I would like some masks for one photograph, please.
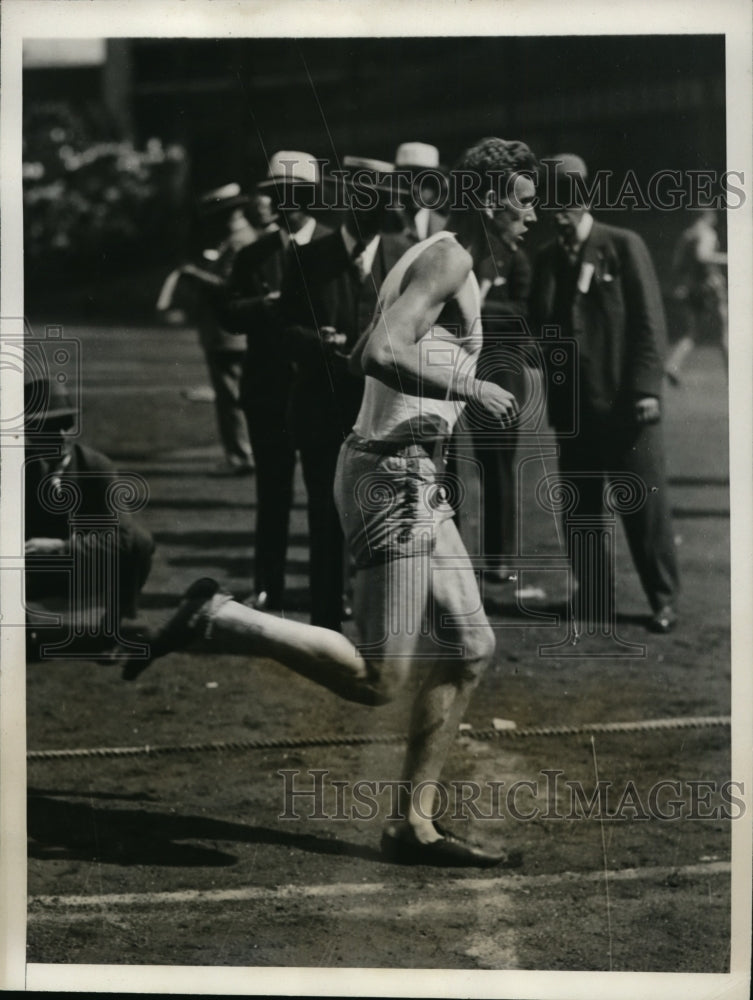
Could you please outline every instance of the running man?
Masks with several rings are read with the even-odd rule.
[[[475,378],[475,362],[482,343],[479,290],[473,267],[490,254],[492,236],[515,253],[535,217],[535,157],[524,143],[488,137],[466,151],[454,172],[455,204],[446,229],[411,247],[384,279],[375,318],[351,352],[350,365],[365,376],[365,392],[357,421],[340,454],[335,487],[337,507],[356,565],[354,615],[361,639],[359,648],[337,632],[272,616],[236,602],[212,580],[199,580],[190,587],[174,616],[152,637],[151,660],[202,638],[224,652],[272,658],[348,700],[377,707],[397,697],[416,661],[431,662],[413,707],[403,771],[404,788],[399,821],[383,828],[382,849],[386,857],[406,863],[484,866],[518,863],[519,859],[502,849],[492,851],[446,832],[433,821],[439,776],[472,694],[495,651],[495,637],[484,612],[472,565],[459,534],[441,481],[443,449],[466,402],[472,398],[503,422],[514,420],[517,410],[513,395],[496,384]],[[149,664],[135,661],[126,664],[124,678],[133,679]],[[429,633],[433,650],[423,651]]]

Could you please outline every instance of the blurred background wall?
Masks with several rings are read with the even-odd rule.
[[[724,40],[722,36],[598,36],[588,37],[293,39],[107,39],[28,42],[24,49],[24,177],[27,313],[56,318],[141,317],[151,310],[162,276],[183,252],[195,194],[234,179],[247,186],[265,174],[266,154],[280,148],[303,149],[331,162],[347,153],[391,159],[398,143],[414,139],[438,145],[444,162],[450,165],[466,145],[489,133],[527,141],[540,157],[567,150],[581,154],[591,170],[632,171],[643,182],[660,169],[725,171],[725,111]],[[600,214],[600,218],[640,230],[649,244],[666,286],[673,243],[689,221],[687,211],[639,211]],[[546,235],[545,219],[532,243]]]

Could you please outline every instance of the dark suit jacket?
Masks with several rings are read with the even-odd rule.
[[[295,251],[288,259],[282,286],[281,312],[285,327],[285,344],[295,369],[290,413],[296,441],[314,441],[323,435],[340,441],[350,430],[357,414],[363,389],[363,380],[348,373],[346,360],[340,356],[348,354],[372,318],[382,281],[410,244],[402,234],[382,234],[374,260],[372,273],[361,286],[353,278],[353,264],[346,250],[341,233],[337,230]],[[319,330],[327,325],[346,335],[347,341],[338,354],[324,349]]]
[[[108,499],[108,491],[118,480],[117,470],[104,454],[75,442],[71,447],[70,460],[60,476],[61,484],[73,483],[80,494],[80,503],[76,511],[77,516],[113,516],[113,511]],[[66,541],[70,540],[72,511],[52,504],[38,493],[42,483],[60,459],[50,458],[48,464],[30,457],[25,464],[25,538],[54,538]],[[143,583],[155,544],[148,532],[129,513],[118,512],[117,516],[119,557],[121,574],[134,573]],[[65,588],[65,579],[54,569],[56,558],[65,561],[65,556],[28,555],[26,562],[28,596],[35,597],[38,592],[54,593]],[[105,535],[98,536],[95,530],[87,538],[86,547],[93,556],[95,549],[101,549]]]
[[[535,353],[524,346],[531,341],[529,328],[526,324],[531,283],[531,263],[523,250],[512,254],[498,250],[493,257],[483,263],[477,274],[481,283],[487,278],[495,278],[498,283],[489,288],[481,308],[483,341],[477,364],[478,376],[492,381],[514,394],[522,407],[527,383],[523,366],[535,362]],[[466,422],[488,429],[489,423],[488,412],[472,399],[466,407]],[[501,431],[500,440],[512,439],[514,433]]]
[[[666,333],[663,305],[654,267],[643,240],[634,232],[594,221],[591,233],[574,268],[569,269],[564,253],[555,240],[544,246],[536,259],[530,311],[534,335],[540,335],[542,325],[560,325],[565,336],[572,336],[578,344],[579,412],[583,415],[601,418],[629,419],[635,399],[661,394]],[[548,396],[550,418],[555,427],[568,426],[572,419],[573,405],[572,382],[566,378],[561,386],[550,380]],[[577,288],[578,276],[587,265],[594,267],[588,290],[584,293]],[[550,360],[554,349],[552,345],[546,349]]]
[[[292,244],[286,248],[280,230],[264,235],[240,251],[236,257],[227,285],[216,297],[218,318],[224,328],[233,332],[247,334],[247,351],[244,376],[244,388],[260,398],[288,392],[290,380],[290,362],[282,347],[279,305],[274,301],[267,301],[266,296],[271,292],[280,292],[286,257]],[[331,232],[329,228],[317,223],[312,239],[314,241]]]
[[[531,280],[532,272],[529,258],[523,250],[518,250],[515,254],[495,255],[495,259],[482,270],[484,274],[488,271],[497,278],[498,283],[490,288],[484,300],[481,313],[484,332],[511,332],[519,330],[521,325],[514,320],[526,320],[528,315],[528,302],[531,290]],[[483,275],[479,275],[479,281],[483,280]]]

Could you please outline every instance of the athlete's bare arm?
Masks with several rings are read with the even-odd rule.
[[[400,315],[408,324],[412,323],[413,332],[408,334],[410,342],[414,344],[431,328],[447,303],[460,294],[470,271],[471,257],[455,242],[448,246],[443,243],[427,248],[410,266],[403,277],[400,296],[394,304],[383,312],[378,307],[370,324],[360,336],[349,357],[351,371],[358,375],[370,374],[389,384],[393,384],[375,371],[366,371],[366,363],[374,360],[381,347],[387,344],[390,350],[392,343],[392,324],[396,333]],[[401,391],[409,391],[404,380],[410,380],[409,373],[405,372],[400,386],[394,385]],[[386,314],[389,318],[389,330],[381,322]],[[381,325],[381,332],[375,329]],[[439,287],[443,277],[443,287]]]
[[[352,358],[361,373],[375,377],[389,386],[406,394],[463,400],[474,398],[492,412],[511,417],[515,410],[514,396],[491,383],[474,378],[465,348],[450,332],[434,331],[447,342],[447,350],[453,355],[452,363],[422,366],[420,341],[435,324],[447,303],[454,299],[469,324],[479,317],[470,317],[469,298],[472,294],[468,282],[473,259],[458,243],[449,240],[439,242],[427,248],[408,269],[400,295],[376,320],[356,346]]]

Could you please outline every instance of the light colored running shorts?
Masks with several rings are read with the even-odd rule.
[[[434,551],[437,525],[454,516],[454,511],[448,500],[448,489],[441,481],[442,445],[433,441],[417,444],[363,440],[352,432],[341,447],[335,479],[334,496],[344,534],[357,569],[399,558],[429,554]]]

